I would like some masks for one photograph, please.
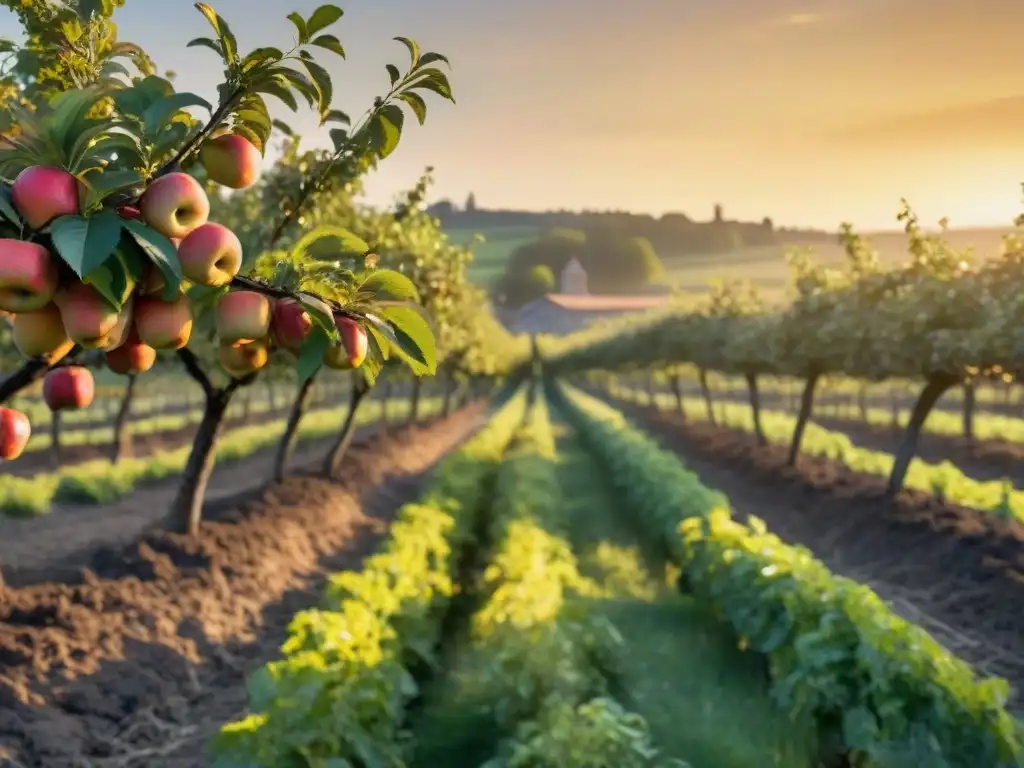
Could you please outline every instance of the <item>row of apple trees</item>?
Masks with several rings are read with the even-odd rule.
[[[200,57],[216,57],[223,69],[215,102],[176,89],[138,46],[118,40],[112,16],[119,3],[82,1],[68,4],[13,3],[27,35],[24,47],[7,46],[4,135],[0,158],[0,310],[7,312],[13,343],[27,360],[0,382],[0,405],[41,378],[46,402],[56,410],[88,406],[95,386],[84,361],[100,356],[113,371],[136,376],[151,370],[158,357],[172,356],[204,392],[204,411],[172,511],[173,525],[186,532],[197,532],[214,450],[231,399],[273,366],[290,365],[304,383],[328,369],[354,371],[359,394],[369,390],[384,371],[401,367],[414,378],[436,373],[439,355],[428,285],[411,272],[415,264],[365,226],[363,236],[331,218],[332,208],[360,178],[396,150],[408,115],[424,123],[428,96],[453,101],[443,55],[421,50],[413,40],[397,38],[409,56],[406,67],[387,65],[389,85],[356,122],[334,106],[334,84],[323,61],[344,59],[345,51],[333,29],[344,13],[336,5],[322,5],[308,16],[288,14],[295,38],[283,47],[242,48],[226,20],[203,2],[194,5],[208,25],[208,34],[187,43]],[[261,160],[273,137],[292,133],[285,123],[271,117],[268,97],[294,111],[308,106],[329,129],[332,149],[301,153],[295,148],[260,181]],[[0,409],[0,458],[13,461],[23,450],[31,428],[25,415],[8,406]],[[409,211],[380,214],[380,235],[420,216],[414,203]],[[244,228],[232,213],[244,203],[256,214]],[[350,423],[335,454],[340,458],[351,434]],[[239,200],[223,199],[222,189],[241,190]]]
[[[1009,237],[1001,254],[979,262],[970,251],[951,247],[942,232],[926,233],[905,201],[898,217],[905,229],[908,257],[902,264],[884,266],[868,241],[845,224],[840,231],[846,262],[831,267],[817,262],[808,249],[789,254],[793,300],[782,308],[767,306],[754,288],[742,282],[719,284],[703,297],[561,340],[548,339],[541,345],[547,370],[564,375],[592,372],[655,371],[668,377],[679,397],[679,374],[684,366],[696,367],[710,414],[710,395],[705,374],[710,371],[746,378],[758,441],[766,441],[760,426],[758,379],[764,375],[794,377],[804,382],[799,414],[790,445],[789,462],[796,463],[806,423],[812,415],[816,385],[828,374],[875,382],[895,378],[922,382],[888,483],[891,493],[901,490],[924,423],[939,398],[952,387],[982,378],[1012,380],[1024,373],[1024,253],[1019,237]]]

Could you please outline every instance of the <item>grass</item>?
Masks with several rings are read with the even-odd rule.
[[[591,607],[601,612],[623,638],[622,651],[615,660],[617,693],[624,706],[647,719],[654,742],[665,754],[687,760],[694,768],[811,768],[815,766],[816,740],[809,722],[794,723],[777,709],[769,697],[763,663],[755,654],[739,651],[735,637],[695,600],[678,594],[673,587],[677,571],[655,553],[647,550],[616,495],[601,479],[603,471],[572,437],[563,437],[559,443],[564,463],[562,474],[567,513],[572,517],[572,540],[584,573],[604,586],[606,600]]]
[[[46,514],[54,503],[90,504],[109,504],[131,493],[138,484],[158,481],[177,475],[183,470],[192,447],[191,443],[176,449],[156,452],[150,456],[123,460],[115,464],[99,459],[26,478],[8,476],[0,477],[0,512],[10,516],[25,517]],[[260,425],[237,428],[226,433],[217,443],[215,459],[219,462],[238,461],[275,444],[284,431],[286,420],[282,418]],[[323,439],[337,432],[347,414],[347,406],[308,412],[300,427],[299,434],[302,439]],[[373,399],[362,406],[357,416],[357,424],[361,425],[376,421],[381,415],[381,402]],[[389,405],[389,416],[397,418],[408,412],[409,400],[404,398]],[[428,415],[439,410],[441,402],[439,398],[424,398],[421,402],[421,415]]]

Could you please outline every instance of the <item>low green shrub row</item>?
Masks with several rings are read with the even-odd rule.
[[[549,391],[606,466],[610,477],[642,526],[661,542],[682,568],[686,588],[717,611],[744,644],[768,657],[773,696],[787,711],[811,713],[823,733],[838,742],[854,764],[895,768],[973,768],[1024,765],[1024,748],[1019,724],[1005,709],[1009,685],[998,679],[978,680],[968,664],[954,656],[920,628],[894,614],[868,587],[834,575],[805,548],[790,546],[768,532],[757,518],[744,525],[732,519],[725,496],[710,491],[673,456],[631,427],[622,414],[579,391],[552,385]]]
[[[420,500],[402,507],[382,551],[368,559],[360,572],[342,572],[331,579],[322,600],[322,607],[296,614],[282,649],[283,658],[261,668],[249,679],[249,716],[222,729],[211,745],[215,766],[257,768],[371,766],[400,766],[408,743],[403,728],[407,705],[419,692],[410,668],[421,663],[434,664],[441,623],[456,587],[456,575],[462,553],[471,545],[476,517],[487,500],[490,483],[524,411],[524,398],[518,395],[501,408],[482,431],[443,461]]]

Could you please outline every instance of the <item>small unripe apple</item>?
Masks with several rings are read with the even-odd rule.
[[[57,263],[52,254],[40,244],[12,239],[0,239],[0,310],[16,313],[29,312],[41,309],[51,302],[58,288],[59,275]]]
[[[238,273],[242,264],[242,246],[237,236],[228,228],[214,222],[207,222],[194,230],[182,240],[178,248],[178,254],[184,277],[196,284],[209,287],[220,287],[228,284]]]
[[[200,151],[200,159],[210,180],[233,189],[241,189],[251,186],[258,178],[262,161],[259,150],[245,138],[232,134],[226,134],[205,141]]]
[[[272,336],[276,344],[281,348],[295,351],[302,347],[312,329],[312,319],[300,302],[290,298],[279,299],[274,304],[272,318]]]
[[[135,312],[135,328],[141,342],[156,349],[180,349],[188,344],[193,326],[193,315],[187,296],[182,293],[174,302],[165,302],[154,296],[145,296],[138,299]]]
[[[31,435],[31,426],[27,417],[24,413],[8,407],[0,407],[0,460],[14,460],[20,457],[24,451]]]
[[[12,187],[12,200],[16,209],[32,229],[39,230],[59,216],[79,214],[79,199],[78,180],[74,175],[61,168],[46,166],[32,166],[22,171],[16,178]]]
[[[269,357],[269,344],[268,339],[262,338],[250,341],[230,343],[221,343],[219,347],[219,361],[223,369],[234,378],[241,378],[262,368],[267,364]]]
[[[143,219],[148,225],[168,238],[183,238],[207,221],[210,209],[209,201],[202,187],[196,179],[186,173],[174,172],[157,178],[147,188],[140,201],[140,209]]]
[[[324,355],[324,365],[332,369],[343,370],[355,369],[362,365],[368,355],[368,340],[366,330],[360,323],[344,315],[335,315],[335,322],[341,338],[341,342],[332,344]]]
[[[45,357],[52,365],[68,354],[75,344],[67,335],[59,309],[55,304],[51,303],[42,309],[15,315],[12,322],[14,343],[23,356],[30,357]]]
[[[136,329],[133,325],[125,342],[115,349],[105,353],[106,362],[109,368],[116,373],[124,375],[144,373],[152,368],[155,362],[157,354],[154,348],[141,342]]]
[[[221,342],[228,344],[251,341],[264,338],[268,335],[271,321],[271,306],[267,297],[260,292],[239,290],[230,292],[221,297],[216,308],[215,321],[217,334]]]
[[[49,408],[54,411],[69,409],[79,409],[87,407],[93,402],[95,391],[95,385],[92,373],[86,368],[79,366],[69,366],[54,369],[47,373],[43,383],[43,398]]]

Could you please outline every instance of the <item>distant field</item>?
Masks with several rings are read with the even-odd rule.
[[[788,275],[784,256],[789,244],[744,249],[728,254],[696,254],[674,255],[670,252],[660,252],[659,256],[675,282],[683,289],[698,292],[706,290],[709,282],[716,278],[738,277],[750,280],[759,286],[770,299],[783,299],[787,287]],[[518,247],[533,240],[539,231],[531,227],[501,227],[481,231],[487,241],[474,249],[476,257],[470,269],[470,277],[480,285],[489,286],[502,272],[509,255]],[[1010,230],[994,228],[951,230],[947,235],[947,241],[957,249],[973,248],[975,255],[981,259],[999,253],[1001,238]],[[871,242],[881,255],[884,262],[897,263],[906,259],[906,240],[902,232],[884,232],[870,235]],[[839,263],[844,255],[838,241],[822,241],[812,245],[814,253],[825,263]],[[447,232],[454,242],[469,243],[477,230],[454,229]]]
[[[452,241],[459,244],[468,244],[478,232],[485,237],[485,241],[474,248],[475,257],[469,269],[469,277],[480,286],[488,287],[503,274],[508,257],[519,247],[536,239],[539,230],[534,227],[496,227],[479,230],[473,229],[451,229],[446,231]]]

